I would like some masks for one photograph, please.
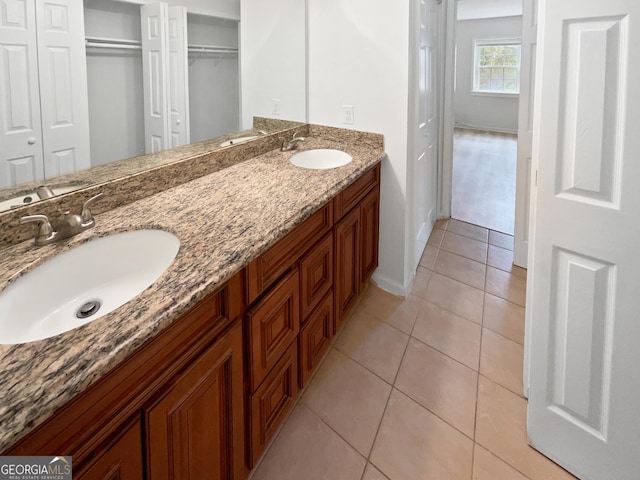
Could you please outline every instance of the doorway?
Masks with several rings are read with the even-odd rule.
[[[522,21],[522,2],[514,2],[512,7],[498,8],[478,1],[472,9],[459,4],[455,32],[456,57],[455,68],[454,119],[451,217],[460,220],[511,235],[515,229],[516,177],[518,144],[519,88]]]

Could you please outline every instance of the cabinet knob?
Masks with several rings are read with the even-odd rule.
[[[176,120],[176,125],[180,125],[181,124],[181,120],[179,119]]]
[[[30,137],[29,139],[28,137],[27,143],[30,145],[34,145],[36,142],[36,138],[34,137]]]

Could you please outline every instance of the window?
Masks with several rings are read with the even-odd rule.
[[[497,40],[474,40],[474,68],[473,91],[477,93],[502,94],[519,94],[520,68],[520,57],[521,47],[519,39]]]

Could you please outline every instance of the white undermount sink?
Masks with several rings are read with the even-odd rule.
[[[346,165],[352,161],[352,156],[345,152],[333,149],[315,149],[298,152],[290,158],[290,162],[294,165],[302,168],[313,169],[328,169],[340,167]]]
[[[177,255],[180,245],[179,239],[172,234],[161,230],[138,230],[111,235],[90,241],[51,259],[19,278],[0,293],[0,344],[16,344],[45,339],[76,328],[99,318],[128,302],[151,285],[171,264]]]

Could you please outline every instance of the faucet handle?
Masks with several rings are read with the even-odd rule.
[[[82,207],[81,216],[83,227],[93,222],[93,217],[89,208],[93,203],[103,197],[103,193],[102,192],[92,197],[85,202]]]
[[[39,227],[38,229],[38,233],[36,237],[36,241],[50,238],[55,233],[51,224],[47,216],[45,215],[32,215],[30,216],[25,216],[20,218],[20,224],[22,225],[30,223],[38,223]]]

